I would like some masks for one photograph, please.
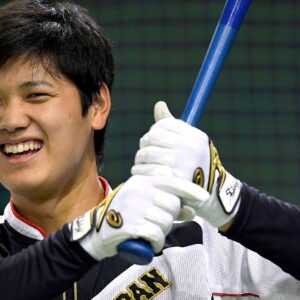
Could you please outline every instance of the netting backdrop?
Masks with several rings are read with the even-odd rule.
[[[289,202],[300,203],[298,170],[300,165],[300,145],[298,119],[300,115],[300,103],[298,99],[300,90],[300,0],[265,0],[253,2],[206,107],[198,126],[210,135],[218,149],[224,166],[235,176],[267,193]],[[116,78],[112,96],[113,103],[106,145],[106,159],[101,172],[114,187],[129,176],[135,153],[138,148],[138,140],[153,122],[152,112],[154,103],[158,100],[166,100],[175,116],[180,117],[182,111],[197,74],[225,1],[217,0],[105,0],[75,1],[88,8],[90,12],[100,23],[113,44],[116,62]],[[2,196],[2,207],[8,199],[7,193]]]

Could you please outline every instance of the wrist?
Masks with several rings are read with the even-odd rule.
[[[122,183],[107,197],[104,199],[100,205],[87,212],[83,215],[74,220],[69,226],[71,233],[71,241],[78,241],[81,247],[92,257],[97,260],[100,260],[107,256],[115,255],[115,253],[105,253],[105,247],[102,242],[102,237],[99,232],[103,222],[104,218],[109,219],[110,214],[108,210],[113,199],[122,186]],[[107,222],[111,222],[108,219]]]
[[[242,185],[241,182],[226,171],[223,177],[219,177],[217,183],[217,197],[220,204],[222,208],[224,213],[229,216],[234,216],[237,212],[240,200],[241,189]]]
[[[222,230],[228,230],[232,224],[234,217],[239,209],[240,201],[241,183],[238,179],[234,178],[231,174],[225,171],[224,176],[218,178],[216,183],[212,191],[209,201],[205,204],[206,208],[206,212],[203,216],[211,225]]]
[[[235,218],[235,215],[231,220],[218,228],[220,232],[224,233],[228,231],[231,227],[234,222]]]
[[[97,233],[95,229],[95,219],[96,215],[102,214],[104,210],[104,206],[97,208],[97,212],[95,212],[95,209],[87,212],[83,215],[79,217],[69,224],[69,228],[71,232],[71,241],[77,241],[83,250],[87,253],[94,259],[98,261],[105,257],[99,252],[99,248],[97,245],[93,245],[97,242],[98,237],[95,236]]]

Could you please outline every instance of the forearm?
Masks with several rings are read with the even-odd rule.
[[[300,263],[298,257],[300,253],[300,207],[279,200],[273,197],[269,197],[250,187],[243,183],[240,207],[232,225],[227,231],[221,234],[242,244],[246,247],[258,253],[264,257],[270,260],[295,277],[300,280]]]
[[[62,293],[71,286],[71,284],[80,278],[96,261],[89,256],[79,245],[77,242],[71,242],[69,230],[66,225],[63,229],[50,236],[46,239],[31,246],[14,255],[0,258],[0,289],[1,299],[20,300],[50,299]]]

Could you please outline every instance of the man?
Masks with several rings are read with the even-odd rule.
[[[0,230],[0,298],[9,300],[18,299],[71,299],[90,299],[96,295],[115,277],[130,265],[119,258],[103,259],[115,255],[118,244],[128,239],[143,238],[149,241],[156,252],[160,252],[164,243],[165,235],[169,232],[180,207],[180,200],[155,188],[155,183],[152,179],[138,176],[129,179],[114,198],[105,179],[97,176],[97,166],[101,165],[105,128],[110,109],[110,90],[112,86],[114,70],[110,46],[96,23],[78,6],[48,1],[23,0],[11,2],[0,9],[0,181],[10,191],[12,198],[1,219]],[[36,243],[62,227],[60,231],[41,242]],[[77,218],[72,224],[63,226]],[[99,204],[97,209],[88,211]]]
[[[41,0],[20,0],[11,2],[0,10],[0,181],[11,193],[12,197],[2,219],[0,240],[1,244],[0,287],[1,299],[117,299],[162,299],[167,300],[236,298],[297,299],[300,291],[299,283],[270,262],[217,234],[216,230],[202,220],[172,224],[180,212],[180,200],[165,188],[162,183],[174,180],[172,175],[155,176],[135,175],[111,193],[105,180],[97,175],[97,163],[101,163],[105,127],[110,110],[110,92],[113,76],[113,60],[108,42],[95,22],[80,7],[64,3]],[[125,240],[140,238],[149,241],[156,255],[152,263],[145,266],[131,265],[117,255],[117,246]],[[188,205],[181,208],[180,217],[190,218],[192,211]]]
[[[176,176],[172,180],[168,179],[160,183],[161,187],[181,197],[183,203],[193,209],[193,213],[207,220],[210,224],[219,229],[220,233],[240,243],[277,264],[284,270],[300,280],[300,264],[298,258],[300,251],[299,237],[300,227],[300,210],[299,206],[283,202],[273,197],[269,197],[250,187],[246,183],[242,183],[227,172],[222,165],[217,151],[213,143],[206,134],[180,120],[176,120],[169,111],[167,105],[163,102],[158,102],[155,107],[155,118],[157,122],[141,140],[140,144],[141,148],[136,155],[136,164],[132,169],[133,174],[161,175],[165,174]],[[210,192],[205,194],[204,190]]]

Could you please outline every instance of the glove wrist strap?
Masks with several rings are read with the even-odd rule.
[[[230,215],[236,214],[236,210],[238,203],[239,205],[241,189],[242,185],[240,181],[231,175],[230,173],[226,172],[223,177],[222,179],[221,175],[218,179],[217,186],[217,193],[218,199],[223,210],[225,214]]]
[[[112,200],[118,191],[119,191],[123,184],[120,184],[111,194],[102,201],[100,205],[82,215],[69,224],[71,233],[71,241],[78,241],[90,233],[91,230],[95,228],[97,232],[99,231],[106,214]]]

